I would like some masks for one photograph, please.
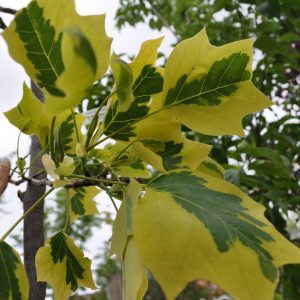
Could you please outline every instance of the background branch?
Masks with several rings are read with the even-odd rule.
[[[13,9],[0,6],[0,12],[11,14],[14,14],[12,15],[16,14],[17,10]]]

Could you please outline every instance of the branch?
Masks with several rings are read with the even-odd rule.
[[[7,28],[7,26],[1,17],[0,18],[0,29],[4,29],[3,30]]]
[[[13,9],[0,6],[0,12],[1,12],[14,15],[17,13],[17,10]]]

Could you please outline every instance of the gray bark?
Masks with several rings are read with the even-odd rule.
[[[24,261],[29,283],[29,300],[44,300],[46,295],[46,283],[42,282],[37,282],[37,278],[35,264],[35,258],[37,250],[44,245],[44,202],[41,202],[24,220]],[[36,175],[43,167],[41,160],[41,146],[37,137],[32,135],[31,141],[30,154],[31,168],[28,175],[37,179],[44,179],[47,175],[44,173]],[[45,186],[37,186],[29,183],[23,198],[23,204],[24,214],[45,192]],[[43,97],[42,93],[34,83],[32,83],[32,90],[41,101],[43,101]]]

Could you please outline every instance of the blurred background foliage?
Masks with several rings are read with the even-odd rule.
[[[266,207],[266,216],[282,234],[297,244],[300,237],[298,226],[300,203],[300,189],[299,185],[300,173],[300,125],[300,90],[300,1],[290,0],[162,0],[120,0],[120,6],[115,17],[116,25],[120,30],[125,26],[134,26],[140,23],[148,23],[150,28],[160,30],[165,27],[175,36],[177,41],[191,37],[205,27],[212,44],[217,46],[244,38],[253,37],[255,61],[252,80],[260,90],[271,98],[274,104],[270,109],[245,117],[243,121],[246,134],[245,138],[234,136],[216,137],[198,134],[184,128],[187,138],[214,145],[210,155],[226,169],[225,175],[227,180],[237,185],[245,191],[254,199]],[[276,299],[295,300],[300,298],[300,264],[281,268],[281,279],[277,289]],[[209,283],[199,280],[190,284],[177,299],[183,300],[206,299],[227,299],[221,290]],[[103,287],[102,292],[88,299],[108,299],[105,290],[108,291],[111,277],[120,273],[120,269],[112,259],[105,262],[102,258],[97,272],[99,284]],[[111,76],[107,76],[104,80],[98,81],[89,93],[87,108],[92,109],[97,107],[108,93],[113,83]],[[150,286],[145,299],[157,300],[165,299],[159,287],[151,277]],[[79,227],[86,226],[86,222],[81,222],[77,230],[76,237],[84,243],[89,234]],[[86,109],[80,106],[81,112]]]

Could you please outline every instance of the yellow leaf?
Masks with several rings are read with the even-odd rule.
[[[198,171],[209,175],[220,179],[224,179],[225,171],[223,167],[218,163],[216,161],[209,157],[206,157],[202,163],[196,168],[196,171]]]
[[[42,145],[44,145],[49,130],[50,118],[43,111],[43,104],[35,97],[30,89],[29,89],[24,82],[23,89],[23,95],[22,99],[16,107],[4,113],[9,122],[18,128],[24,133],[29,135],[34,134],[38,136],[40,140]]]
[[[252,51],[252,39],[243,40],[224,45],[220,47],[216,47],[210,44],[205,30],[203,30],[192,38],[183,41],[176,46],[170,56],[166,64],[163,97],[164,106],[170,109],[171,113],[176,117],[184,124],[193,130],[206,134],[215,135],[233,134],[244,135],[241,123],[242,117],[250,113],[258,111],[271,105],[271,101],[266,97],[255,87],[251,81]]]
[[[59,175],[55,173],[56,167],[55,162],[53,161],[50,155],[46,154],[45,153],[42,157],[42,162],[46,171],[53,179],[58,180],[60,179]]]
[[[141,186],[133,177],[130,181],[129,185],[125,188],[123,201],[120,207],[113,225],[112,241],[111,242],[110,255],[116,254],[117,259],[123,258],[124,252],[125,247],[128,239],[128,236],[132,235],[132,212],[136,204],[136,202],[141,192]]]
[[[147,272],[142,260],[141,259],[135,243],[134,238],[130,237],[127,244],[125,251],[123,267],[123,285],[124,300],[142,300],[146,292],[148,287],[148,283]]]
[[[204,279],[209,280],[217,284],[236,299],[247,300],[272,300],[278,280],[278,267],[284,264],[300,262],[300,250],[279,234],[273,226],[264,216],[265,208],[254,201],[236,187],[222,180],[200,173],[194,173],[182,170],[165,174],[152,181],[146,189],[145,194],[137,203],[133,219],[133,234],[140,254],[145,265],[154,275],[162,287],[168,299],[173,299],[185,286],[188,282],[197,279]]]
[[[76,291],[78,287],[87,287],[95,290],[96,287],[92,278],[91,267],[91,263],[90,259],[86,258],[81,250],[76,246],[71,238],[64,233],[60,231],[46,241],[45,245],[38,250],[36,257],[36,265],[38,281],[46,281],[53,287],[55,300],[62,300],[67,299],[72,292]]]
[[[68,156],[64,156],[63,160],[59,165],[59,167],[55,169],[55,173],[58,175],[67,176],[72,174],[76,168],[73,158],[72,158]]]

